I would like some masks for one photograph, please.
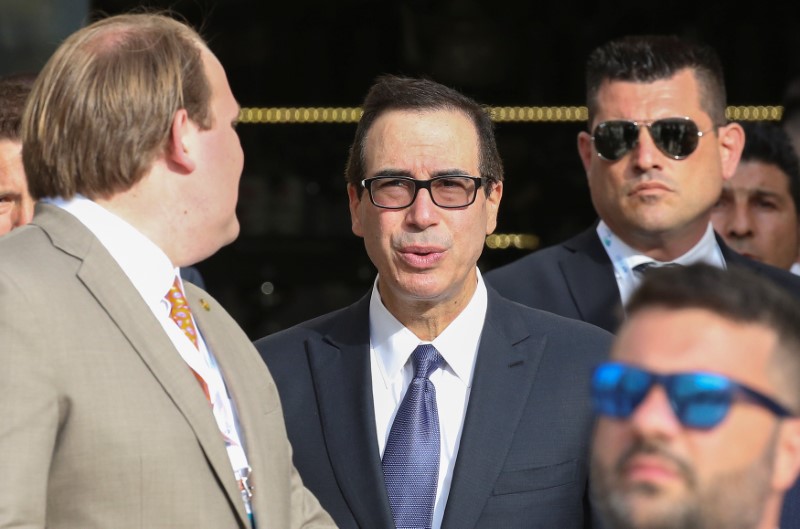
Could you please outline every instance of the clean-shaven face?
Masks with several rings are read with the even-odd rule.
[[[366,191],[349,186],[350,208],[354,234],[364,238],[366,250],[379,273],[379,290],[384,303],[390,311],[399,303],[449,304],[453,307],[465,307],[476,287],[476,264],[484,246],[485,236],[494,230],[503,184],[496,183],[487,197],[483,189],[478,190],[475,202],[463,208],[445,209],[434,204],[428,191],[422,189],[411,206],[397,210],[381,209],[372,204]],[[365,173],[367,177],[383,175],[404,175],[415,179],[426,180],[436,176],[457,174],[479,176],[479,143],[475,126],[466,115],[457,111],[434,110],[430,111],[388,111],[377,118],[367,134],[365,146]]]

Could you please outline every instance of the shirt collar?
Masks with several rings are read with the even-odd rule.
[[[658,261],[647,256],[626,244],[623,240],[614,234],[602,219],[597,226],[597,232],[606,248],[613,248],[612,252],[616,257],[614,266],[622,266],[629,270],[642,263],[651,262],[658,264],[666,264],[666,262]],[[697,244],[685,253],[669,263],[688,265],[701,262],[723,268],[725,267],[724,259],[716,239],[712,225],[709,223],[704,234]]]
[[[421,343],[432,343],[442,356],[450,370],[467,385],[471,385],[472,375],[487,308],[487,291],[479,270],[476,267],[477,287],[470,301],[464,309],[448,327],[431,342],[422,341],[415,334],[405,327],[386,309],[380,297],[377,277],[373,286],[369,311],[371,347],[375,354],[384,380],[388,384],[396,377],[402,375],[402,371],[414,349]]]
[[[59,198],[45,200],[73,215],[93,233],[123,270],[147,304],[152,308],[158,305],[172,286],[174,279],[178,274],[178,270],[163,251],[159,247],[133,226],[118,216],[91,200],[77,194],[74,198],[67,200]]]

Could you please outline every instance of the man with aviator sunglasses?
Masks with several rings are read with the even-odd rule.
[[[592,200],[600,221],[582,233],[558,245],[532,254],[486,274],[486,280],[505,296],[523,304],[588,322],[615,333],[628,298],[641,281],[643,269],[652,265],[706,263],[722,268],[741,266],[757,270],[800,298],[800,282],[787,272],[746,259],[728,248],[710,225],[711,212],[721,193],[723,182],[734,176],[744,142],[742,126],[725,120],[726,98],[722,68],[716,53],[707,46],[672,36],[630,36],[606,43],[592,52],[587,63],[588,130],[578,134],[578,150],[586,173]]]
[[[607,529],[776,529],[784,496],[800,472],[800,389],[795,382],[800,374],[800,307],[795,299],[766,279],[740,267],[726,270],[704,264],[660,269],[650,273],[628,303],[628,316],[612,348],[611,361],[596,367],[591,384],[592,399],[598,418],[592,449],[593,500]],[[792,526],[784,517],[781,528]]]

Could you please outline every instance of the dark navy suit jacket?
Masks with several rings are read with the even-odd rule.
[[[611,332],[616,332],[623,318],[621,301],[612,263],[601,243],[594,226],[560,244],[533,253],[509,264],[484,274],[484,279],[504,296],[525,305],[591,323]],[[718,235],[717,239],[727,266],[741,266],[752,270],[770,279],[800,299],[800,278],[786,271],[744,257],[731,250]],[[800,529],[800,480],[785,496],[780,528],[785,529]]]
[[[487,314],[482,332],[471,391],[442,529],[574,529],[592,527],[587,486],[589,440],[593,423],[588,391],[591,369],[606,357],[612,336],[596,327],[522,306],[504,299],[489,287]],[[351,306],[259,340],[256,344],[278,386],[295,461],[303,481],[342,529],[389,529],[394,527],[384,483],[376,431],[370,369],[369,294]]]
[[[578,235],[560,244],[533,253],[509,264],[490,271],[484,274],[484,280],[502,295],[521,304],[590,323],[615,333],[623,318],[620,296],[612,264],[593,226]],[[769,278],[800,299],[800,278],[788,272],[744,257],[731,250],[718,236],[717,241],[728,266],[743,266]]]

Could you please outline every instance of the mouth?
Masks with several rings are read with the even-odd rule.
[[[409,246],[398,249],[398,253],[403,261],[407,264],[415,268],[428,268],[439,262],[444,256],[446,250],[440,247],[426,246]]]
[[[634,456],[627,460],[621,467],[620,472],[625,481],[631,484],[662,484],[675,481],[682,478],[682,474],[679,468],[672,462],[668,459],[654,455],[643,455]]]
[[[653,194],[657,193],[670,192],[671,190],[669,187],[659,182],[650,181],[637,184],[629,191],[629,196],[633,196],[641,194]]]

